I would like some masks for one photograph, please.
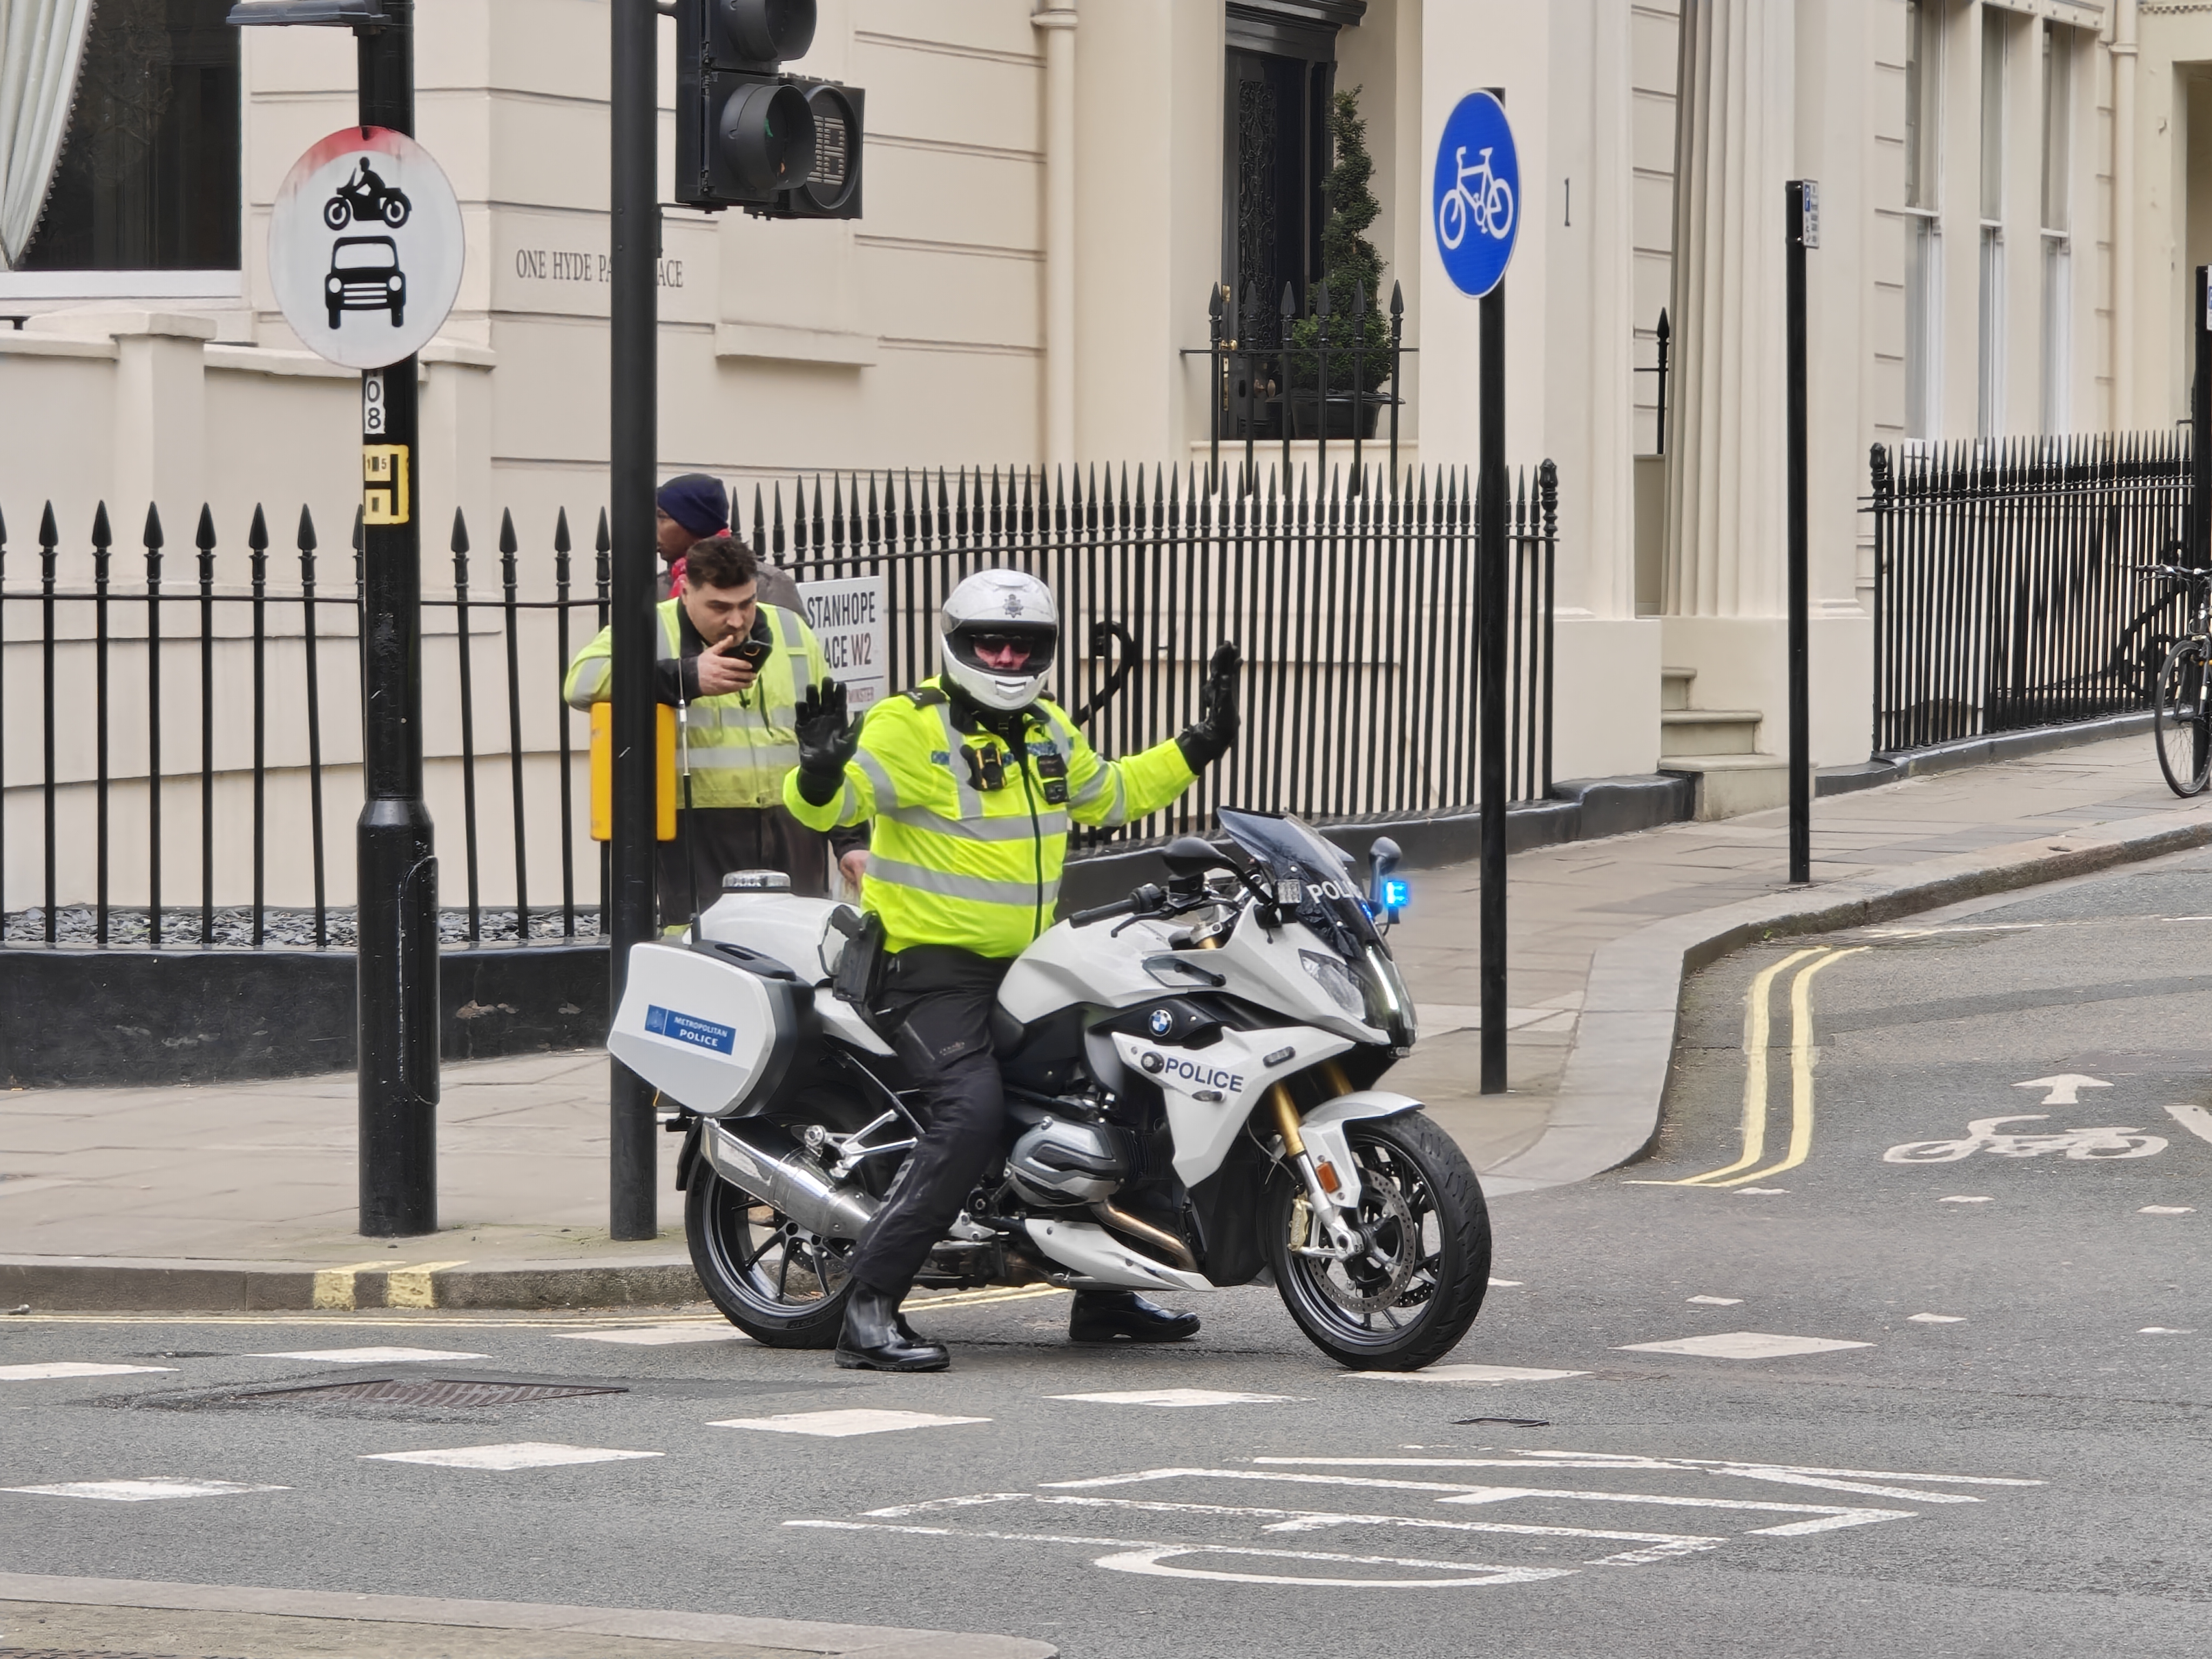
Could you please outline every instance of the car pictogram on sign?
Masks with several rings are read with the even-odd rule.
[[[397,246],[392,236],[341,237],[332,246],[331,270],[325,281],[325,304],[330,328],[340,328],[343,312],[358,310],[388,310],[392,327],[400,327],[404,321],[406,292],[404,274],[399,268]]]

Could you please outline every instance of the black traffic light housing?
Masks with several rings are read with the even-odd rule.
[[[865,94],[836,83],[784,74],[781,66],[811,48],[817,19],[814,0],[678,0],[676,198],[684,205],[712,211],[737,205],[758,216],[788,218],[858,218],[860,212],[860,180]]]

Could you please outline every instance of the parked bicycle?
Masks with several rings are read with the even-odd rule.
[[[2212,776],[2212,717],[2207,708],[2207,671],[2212,668],[2212,570],[2176,564],[2143,566],[2142,574],[2186,591],[2186,619],[2182,631],[2167,650],[2158,675],[2154,700],[2154,730],[2160,768],[2173,793],[2185,798],[2203,793]]]

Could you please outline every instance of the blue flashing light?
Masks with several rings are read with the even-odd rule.
[[[1390,878],[1382,882],[1382,905],[1385,909],[1395,912],[1410,907],[1410,885],[1404,878]]]

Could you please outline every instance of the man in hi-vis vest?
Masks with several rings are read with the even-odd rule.
[[[823,838],[795,822],[783,805],[782,779],[799,762],[794,714],[800,694],[829,677],[823,653],[811,630],[796,612],[757,602],[757,573],[751,550],[725,535],[699,542],[690,549],[684,592],[657,605],[662,651],[655,667],[656,700],[666,705],[687,704],[690,801],[674,841],[658,843],[658,897],[663,926],[678,925],[719,898],[725,873],[750,868],[787,872],[794,894],[830,896]],[[580,711],[610,697],[611,632],[604,629],[577,656],[567,676],[565,700]],[[866,861],[866,834],[842,829],[828,839],[844,874],[857,884]]]
[[[916,1275],[999,1147],[1006,1101],[989,1024],[999,987],[1016,957],[1054,923],[1070,824],[1121,826],[1172,803],[1233,743],[1237,729],[1237,650],[1224,644],[1211,663],[1199,720],[1176,738],[1115,762],[1098,757],[1065,711],[1043,696],[1061,632],[1054,597],[1039,580],[1019,571],[992,568],[969,576],[947,598],[940,620],[941,675],[872,706],[857,728],[848,721],[843,689],[831,683],[808,693],[798,715],[801,758],[785,784],[787,804],[801,821],[825,830],[872,822],[876,831],[860,900],[882,933],[882,1015],[921,1092],[927,1125],[901,1179],[859,1242],[836,1362],[845,1368],[903,1371],[944,1370],[949,1351],[912,1331],[898,1310]],[[1197,1316],[1170,1311],[1127,1290],[1079,1290],[1073,1302],[1070,1337],[1085,1342],[1175,1340],[1196,1333]]]

